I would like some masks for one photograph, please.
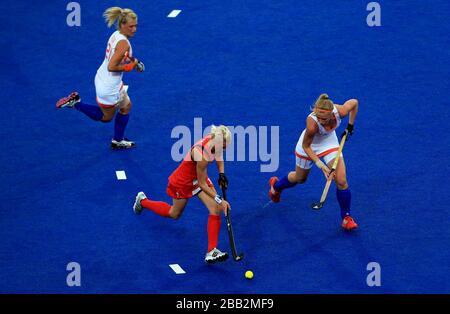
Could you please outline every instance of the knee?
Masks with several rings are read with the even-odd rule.
[[[108,122],[112,121],[112,117],[109,117],[103,116],[101,120],[99,120],[103,123],[110,123]]]
[[[129,113],[131,109],[132,108],[128,107],[126,108],[122,108],[119,110],[120,114],[125,115],[129,114]]]
[[[345,177],[336,177],[335,180],[336,184],[339,189],[345,189],[349,186],[348,185],[347,181]]]
[[[177,220],[182,216],[182,212],[169,212],[169,217],[175,220]]]
[[[307,177],[299,177],[301,178],[296,178],[296,183],[298,184],[302,184],[306,182],[307,181]]]
[[[221,210],[218,208],[210,208],[209,210],[209,214],[212,215],[216,216],[220,216]]]
[[[129,114],[129,113],[131,110],[132,105],[130,101],[127,105],[119,109],[119,112],[124,115]]]

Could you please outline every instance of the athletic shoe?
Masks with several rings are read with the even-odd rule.
[[[275,177],[271,177],[269,181],[270,189],[268,194],[270,199],[272,200],[272,202],[276,203],[280,202],[281,193],[275,190],[274,185],[278,180],[278,178],[274,176]]]
[[[343,219],[342,224],[342,228],[343,228],[348,231],[355,229],[359,226],[357,224],[351,216],[347,216]]]
[[[117,141],[113,139],[111,142],[111,148],[114,149],[127,149],[135,147],[135,142],[128,140],[130,139],[124,138],[123,140],[119,141]]]
[[[73,108],[75,104],[81,101],[79,94],[76,92],[72,92],[69,96],[62,98],[56,103],[56,108],[65,108],[63,107]]]
[[[216,248],[215,248],[206,254],[205,258],[205,262],[210,263],[210,264],[218,262],[222,262],[228,259],[228,253],[224,252],[222,252]]]
[[[135,204],[134,202],[133,209],[134,213],[138,215],[142,213],[143,208],[141,204],[141,202],[142,200],[147,198],[144,192],[139,192],[136,197],[135,200]]]

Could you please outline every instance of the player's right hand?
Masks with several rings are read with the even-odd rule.
[[[321,169],[324,174],[324,175],[327,180],[332,179],[334,175],[334,171],[331,171],[327,166],[323,166]]]

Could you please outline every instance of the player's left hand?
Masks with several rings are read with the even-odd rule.
[[[352,124],[348,124],[346,128],[342,134],[341,135],[341,140],[346,133],[347,135],[346,141],[347,140],[348,140],[351,135],[352,137],[353,133],[354,125]]]
[[[124,57],[125,62],[127,60],[128,60],[136,64],[135,67],[138,72],[144,72],[145,70],[145,66],[143,62],[134,57],[132,57],[130,56],[128,51],[126,51]]]
[[[219,173],[219,178],[218,182],[219,186],[224,188],[225,189],[229,188],[228,187],[228,180],[225,174],[226,173]]]
[[[225,200],[224,199],[220,205],[218,205],[219,209],[219,210],[223,210],[226,217],[228,215],[229,211],[230,209],[231,211],[231,207],[229,203]]]

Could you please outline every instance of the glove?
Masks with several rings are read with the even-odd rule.
[[[126,71],[128,72],[135,68],[136,68],[137,71],[142,72],[145,70],[145,66],[144,63],[139,60],[138,59],[136,64],[136,58],[134,57],[129,56],[129,52],[127,51],[126,50],[123,60],[125,61],[130,60],[132,65],[133,64],[135,65],[131,66],[128,66],[127,70]]]
[[[228,180],[225,174],[223,173],[219,173],[219,178],[218,182],[219,186],[224,187],[222,188],[227,189],[228,185]]]
[[[349,123],[344,131],[341,135],[341,140],[346,133],[347,135],[347,140],[350,138],[348,137],[353,135],[353,133],[354,125]]]
[[[138,61],[136,65],[136,67],[137,71],[142,72],[144,72],[145,68],[145,66],[143,62],[139,61]]]

